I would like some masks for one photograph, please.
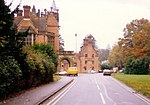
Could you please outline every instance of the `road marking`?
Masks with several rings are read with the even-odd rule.
[[[70,91],[69,90],[73,87],[76,82],[75,80],[72,84],[71,84],[65,89],[60,93],[53,99],[48,103],[45,105],[54,105],[66,94],[68,94],[66,93]]]
[[[102,84],[103,88],[104,88],[104,92],[106,96],[107,99],[114,103],[113,105],[116,104],[113,100],[113,99],[108,96],[108,93],[106,88],[104,84]]]
[[[103,104],[107,104],[106,103],[102,94],[101,92],[100,94]]]
[[[100,88],[98,84],[97,85],[98,90],[100,90]]]

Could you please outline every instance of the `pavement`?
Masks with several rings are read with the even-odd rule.
[[[30,89],[27,91],[26,91],[15,97],[7,99],[8,100],[4,100],[0,102],[0,105],[37,105],[41,102],[48,98],[49,97],[53,96],[53,95],[66,86],[74,80],[72,77],[61,76],[61,79],[58,81],[47,84],[31,89]]]

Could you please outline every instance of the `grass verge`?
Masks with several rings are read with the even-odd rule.
[[[130,87],[131,87],[137,91],[141,93],[147,97],[150,98],[150,75],[129,75],[121,73],[116,73],[118,74],[112,74],[113,77],[121,81]]]
[[[53,78],[54,82],[59,80],[62,79],[58,76],[54,75]]]

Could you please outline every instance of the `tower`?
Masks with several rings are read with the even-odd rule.
[[[55,1],[53,0],[52,6],[50,11],[48,12],[47,21],[47,32],[49,33],[50,32],[54,33],[54,46],[55,44],[54,48],[56,52],[59,52],[59,16],[58,9],[56,7]]]

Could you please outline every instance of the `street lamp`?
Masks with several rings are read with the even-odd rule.
[[[77,34],[75,34],[76,40],[76,44],[75,42],[76,46],[75,44],[75,50],[77,54]]]

